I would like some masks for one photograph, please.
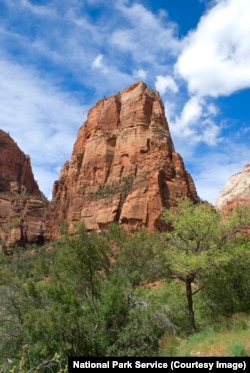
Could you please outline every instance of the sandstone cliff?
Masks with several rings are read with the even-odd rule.
[[[45,198],[40,191],[36,181],[35,181],[30,162],[30,158],[22,152],[12,138],[4,131],[0,130],[0,239],[8,245],[19,244],[23,244],[27,242],[36,242],[39,235],[45,212],[46,204]]]
[[[232,175],[224,187],[219,194],[215,202],[215,207],[218,209],[227,208],[232,209],[236,204],[249,205],[250,207],[250,163],[244,167],[242,171],[234,175]]]
[[[184,196],[195,201],[199,200],[194,183],[190,175],[186,170],[181,156],[175,151],[164,112],[164,107],[158,92],[147,87],[145,83],[138,82],[117,94],[99,101],[89,112],[86,122],[80,127],[70,161],[65,163],[58,180],[54,184],[52,201],[47,215],[47,239],[58,237],[59,226],[65,221],[69,222],[72,230],[75,221],[84,220],[88,230],[98,230],[103,229],[111,222],[119,222],[126,227],[145,227],[151,230],[161,229],[161,214],[163,206],[169,208],[175,205],[175,197]]]

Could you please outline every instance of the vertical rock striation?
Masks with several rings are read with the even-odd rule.
[[[145,227],[150,230],[156,230],[161,228],[161,215],[163,207],[169,208],[175,205],[176,197],[181,196],[189,198],[195,201],[199,201],[193,180],[186,170],[181,156],[175,152],[163,106],[159,93],[147,87],[145,83],[138,82],[117,94],[99,101],[89,112],[86,122],[80,127],[76,141],[74,145],[70,162],[66,162],[61,171],[59,180],[54,183],[53,194],[47,217],[47,238],[54,238],[58,236],[59,228],[66,220],[73,231],[74,222],[84,220],[88,230],[103,230],[110,222],[118,222],[127,227]]]
[[[10,136],[5,132],[0,129],[0,239],[8,245],[23,244],[26,242],[36,242],[38,236],[45,216],[46,202],[44,197],[40,191],[37,183],[34,179],[29,156],[25,155]]]

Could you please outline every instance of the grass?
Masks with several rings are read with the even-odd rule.
[[[235,314],[234,317],[221,319],[216,323],[210,327],[205,328],[204,330],[193,335],[187,338],[178,338],[174,336],[167,336],[162,340],[160,356],[226,356],[224,357],[233,356],[237,357],[244,356],[250,356],[250,315],[242,314]]]

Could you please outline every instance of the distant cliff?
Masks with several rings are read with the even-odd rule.
[[[181,196],[189,198],[195,201],[200,201],[192,178],[185,168],[182,157],[175,150],[164,111],[164,107],[159,93],[147,87],[145,83],[139,82],[110,97],[101,100],[89,111],[87,120],[80,128],[73,150],[70,162],[67,161],[61,171],[59,180],[54,183],[53,196],[47,215],[47,238],[56,238],[60,226],[64,221],[68,221],[72,230],[76,221],[83,220],[88,230],[97,230],[104,229],[110,222],[118,222],[125,227],[145,227],[150,230],[161,229],[161,214],[163,207],[169,208],[175,205],[175,198]]]
[[[238,173],[231,176],[228,181],[224,187],[220,192],[215,202],[215,206],[218,210],[225,207],[230,209],[234,207],[234,206],[238,204],[245,205],[250,205],[250,163],[244,167],[242,171]]]

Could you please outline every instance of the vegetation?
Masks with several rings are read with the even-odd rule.
[[[249,266],[249,238],[243,234],[243,229],[249,222],[249,209],[237,208],[230,217],[223,216],[206,204],[193,204],[188,201],[179,200],[175,212],[165,211],[162,216],[169,228],[169,232],[149,233],[143,230],[128,233],[116,224],[110,224],[107,230],[99,234],[95,232],[88,233],[83,224],[79,224],[76,235],[70,237],[65,223],[63,239],[52,244],[22,248],[13,248],[14,255],[10,257],[0,251],[0,372],[66,372],[67,356],[174,356],[198,354],[206,354],[205,339],[216,345],[219,335],[226,335],[225,330],[232,332],[233,339],[227,341],[222,354],[234,356],[249,355],[249,347],[246,336],[249,331],[250,289]]]
[[[208,325],[200,331],[185,338],[181,336],[171,335],[165,335],[162,343],[162,347],[159,352],[160,356],[228,356],[236,357],[245,356],[250,356],[249,324],[250,320],[249,314],[236,313],[232,316],[227,318],[223,317],[218,317],[218,319],[215,323]]]
[[[133,182],[134,180],[134,176],[130,175],[126,177],[122,177],[120,181],[111,183],[110,185],[100,185],[97,190],[97,191],[88,193],[88,199],[91,200],[96,200],[109,198],[109,199],[116,194],[118,194],[127,195],[132,189]]]
[[[209,275],[211,276],[215,269],[228,267],[238,261],[239,266],[241,258],[247,259],[249,255],[248,248],[243,244],[240,232],[247,222],[249,212],[245,209],[241,208],[237,208],[229,219],[224,219],[219,213],[212,210],[210,205],[206,204],[194,204],[187,200],[179,200],[176,211],[165,210],[163,214],[163,219],[170,225],[171,230],[165,233],[166,241],[166,246],[165,255],[169,265],[172,278],[182,281],[185,285],[185,291],[187,303],[187,309],[190,327],[194,333],[196,329],[193,301],[193,296],[199,292],[209,280]]]

